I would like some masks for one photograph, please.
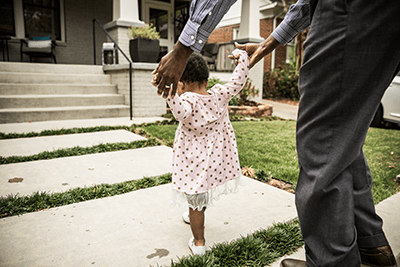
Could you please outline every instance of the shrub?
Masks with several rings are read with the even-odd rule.
[[[246,84],[244,86],[240,93],[232,98],[229,103],[230,106],[238,106],[243,104],[248,101],[250,96],[254,97],[259,95],[259,89],[255,88],[255,86],[252,86],[252,82],[250,78],[247,78]],[[207,91],[211,88],[216,84],[222,84],[222,81],[217,78],[209,78],[208,82]]]
[[[160,38],[160,36],[155,27],[153,24],[148,25],[147,23],[145,26],[140,27],[136,27],[130,26],[130,28],[128,30],[128,36],[130,39],[141,38],[145,39],[156,40]]]
[[[220,79],[212,77],[213,78],[209,78],[208,81],[208,85],[206,89],[207,90],[211,89],[214,85],[218,84],[222,84],[222,81]]]
[[[282,99],[299,100],[300,96],[298,89],[298,79],[299,77],[297,69],[293,66],[288,64],[281,67],[277,68],[271,71],[265,71],[263,79],[263,98],[272,99]]]

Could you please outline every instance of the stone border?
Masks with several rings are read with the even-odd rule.
[[[230,114],[257,117],[272,116],[273,108],[271,105],[260,103],[258,103],[258,106],[228,106],[228,110]]]

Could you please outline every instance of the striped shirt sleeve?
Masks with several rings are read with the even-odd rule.
[[[284,45],[291,41],[296,35],[307,28],[310,24],[310,0],[298,0],[296,4],[290,6],[289,10],[284,19],[274,31],[271,35],[280,43]]]
[[[184,45],[191,48],[194,51],[199,53],[202,49],[211,33],[215,28],[222,18],[228,11],[232,5],[237,1],[235,0],[193,0],[191,4],[190,9],[189,19],[186,24],[178,40]]]

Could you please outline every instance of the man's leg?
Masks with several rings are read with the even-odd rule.
[[[370,123],[385,90],[398,70],[400,62],[400,40],[398,15],[400,11],[400,3],[396,0],[383,1],[355,0],[319,0],[312,19],[311,29],[305,45],[304,64],[300,72],[300,80],[299,84],[301,95],[297,128],[297,145],[300,167],[300,173],[296,191],[296,202],[302,231],[306,246],[307,266],[360,266],[359,247],[376,247],[386,245],[387,241],[382,230],[382,221],[375,213],[371,191],[370,173],[362,152],[362,148]]]

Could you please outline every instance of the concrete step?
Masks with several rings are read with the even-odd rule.
[[[85,65],[58,64],[34,63],[7,62],[0,62],[0,72],[13,72],[36,73],[44,73],[77,74],[85,73],[89,74],[103,74],[103,66]]]
[[[0,72],[0,83],[20,83],[25,84],[29,83],[46,84],[110,84],[110,75],[102,74],[60,74],[30,73],[26,73],[18,72],[20,73],[10,72]]]
[[[14,95],[0,96],[0,109],[8,109],[24,107],[25,108],[36,108],[59,107],[83,106],[114,105],[125,105],[125,98],[123,95],[113,94],[97,94],[85,95],[79,94],[77,95]]]
[[[128,117],[130,113],[128,105],[108,105],[104,106],[97,106],[75,107],[63,107],[41,108],[32,108],[10,109],[0,109],[0,123],[9,123],[41,121],[68,120],[90,119],[101,118]]]
[[[22,95],[24,94],[29,95],[56,94],[60,95],[67,94],[65,95],[72,94],[117,94],[117,86],[112,84],[48,84],[27,84],[5,83],[0,83],[0,95]]]

